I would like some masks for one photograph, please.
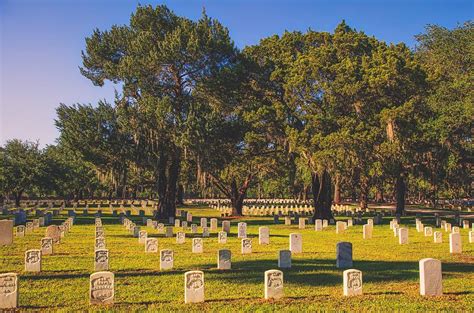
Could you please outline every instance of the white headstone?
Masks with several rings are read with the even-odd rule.
[[[461,237],[460,233],[451,233],[450,235],[449,233],[450,249],[450,253],[454,254],[461,253],[462,253],[462,246]]]
[[[0,276],[0,309],[14,309],[18,307],[18,293],[19,295],[18,286],[18,278],[16,273],[2,273]]]
[[[210,230],[213,231],[217,231],[218,226],[218,222],[217,218],[211,218],[210,223]]]
[[[89,294],[90,304],[114,304],[114,273],[106,271],[100,271],[102,272],[97,272],[90,275],[90,285]]]
[[[252,240],[249,238],[242,238],[241,243],[241,253],[244,254],[248,254],[252,253]]]
[[[299,229],[305,229],[306,225],[306,219],[302,218],[299,218]]]
[[[474,243],[474,231],[469,231],[469,243]]]
[[[41,272],[41,250],[33,249],[32,249],[25,252],[25,271],[28,272]]]
[[[346,227],[345,226],[345,222],[339,221],[337,221],[336,224],[336,234],[343,234]]]
[[[158,251],[158,239],[156,238],[147,238],[145,244],[145,252],[148,253],[157,253]]]
[[[189,271],[184,274],[185,281],[184,279],[185,287],[185,303],[195,303],[204,302],[204,273],[201,271]]]
[[[238,223],[238,238],[246,238],[247,236],[247,224],[243,222],[239,222],[241,223]]]
[[[193,238],[192,241],[192,253],[203,253],[203,239],[201,238]]]
[[[270,243],[269,236],[269,228],[267,227],[259,227],[259,244],[262,245],[266,245]]]
[[[293,254],[302,253],[302,235],[298,233],[291,233],[289,236],[289,249],[292,253]]]
[[[41,251],[42,255],[52,255],[53,253],[53,239],[48,237],[46,238],[41,239]]]
[[[399,244],[408,244],[408,229],[406,228],[399,228],[398,230]]]
[[[435,231],[434,234],[434,243],[442,243],[442,232],[440,231]]]
[[[434,259],[430,258],[426,258],[419,261],[420,285],[420,294],[423,296],[442,296],[442,274],[441,261]]]
[[[373,226],[369,224],[365,224],[364,226],[363,224],[363,239],[371,239],[372,237],[373,230]]]
[[[431,237],[433,235],[433,231],[432,227],[425,227],[424,230],[424,235],[427,237]]]
[[[362,272],[358,270],[354,269],[348,269],[343,272],[343,292],[344,296],[351,296],[362,295]],[[372,225],[368,224],[366,224],[367,226],[372,227]]]
[[[143,230],[142,229],[139,233],[139,237],[138,238],[139,244],[145,244],[145,243],[147,239],[147,231]]]
[[[279,299],[283,297],[284,296],[283,283],[284,282],[283,277],[283,272],[278,270],[268,270],[264,272],[265,295],[265,299]]]
[[[201,229],[202,227],[206,227],[208,226],[207,223],[207,218],[201,218],[200,221],[200,225]]]
[[[164,250],[160,250],[160,270],[169,270],[173,268],[174,262],[174,254],[172,250],[168,249],[162,249]]]
[[[176,243],[179,244],[184,244],[185,242],[186,235],[185,237],[185,232],[177,232],[176,237]]]
[[[97,271],[108,271],[109,269],[109,253],[107,249],[100,249],[95,251],[94,270]]]
[[[220,231],[218,234],[218,242],[219,244],[223,244],[227,243],[227,232],[223,231]]]
[[[322,231],[323,228],[322,221],[321,219],[316,219],[315,222],[315,231]]]

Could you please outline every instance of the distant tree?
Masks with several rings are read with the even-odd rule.
[[[3,148],[0,149],[0,158],[2,161],[0,164],[0,187],[1,193],[5,198],[12,194],[15,199],[16,206],[20,206],[20,200],[25,193],[32,193],[39,183],[42,173],[44,169],[40,151],[36,143],[14,139],[8,141]]]

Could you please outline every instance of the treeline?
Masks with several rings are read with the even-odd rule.
[[[404,44],[388,44],[354,29],[342,21],[333,32],[288,32],[262,39],[258,45],[237,49],[224,26],[204,13],[197,22],[178,16],[164,6],[140,6],[131,17],[129,25],[94,31],[86,40],[81,73],[99,87],[109,80],[121,87],[113,104],[101,101],[96,105],[59,105],[56,124],[60,132],[57,146],[48,147],[39,155],[51,156],[59,170],[43,171],[46,175],[2,174],[3,195],[17,195],[19,191],[48,192],[70,197],[82,197],[85,193],[111,197],[149,196],[158,198],[160,217],[174,216],[177,203],[185,196],[223,196],[231,200],[235,215],[241,214],[243,201],[247,196],[313,198],[316,218],[330,218],[330,204],[348,196],[365,208],[369,200],[396,202],[398,213],[402,213],[407,198],[435,203],[438,197],[459,198],[469,196],[472,188],[474,92],[473,84],[474,36],[472,21],[450,30],[436,25],[427,25],[425,33],[417,36],[417,49],[411,50]],[[1,151],[7,161],[1,171],[17,170],[15,146],[37,151],[33,144],[11,141]],[[32,179],[22,180],[22,188],[14,187],[21,175]]]

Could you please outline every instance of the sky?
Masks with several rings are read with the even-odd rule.
[[[0,145],[13,138],[40,142],[41,146],[54,143],[59,134],[53,122],[56,116],[55,109],[60,104],[89,103],[93,104],[102,99],[113,102],[115,86],[110,83],[98,88],[80,74],[81,52],[85,47],[85,39],[96,28],[105,30],[116,24],[128,24],[130,16],[138,4],[165,4],[177,14],[194,20],[199,18],[204,7],[209,16],[216,18],[228,28],[236,46],[240,48],[258,43],[260,39],[289,30],[299,30],[332,31],[343,18],[348,25],[387,42],[397,43],[404,42],[411,47],[415,47],[414,35],[422,33],[426,24],[435,24],[450,28],[473,18],[474,0],[447,0],[443,1],[427,0],[358,0],[315,0],[311,1],[285,0],[214,0],[136,1],[114,0],[0,0]]]

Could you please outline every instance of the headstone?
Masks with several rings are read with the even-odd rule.
[[[192,222],[192,215],[189,211],[186,216],[187,223],[188,222]]]
[[[321,219],[316,219],[315,222],[315,231],[322,231],[323,228],[322,221]]]
[[[289,216],[285,216],[285,225],[291,225],[291,217]]]
[[[238,238],[246,238],[247,236],[247,224],[243,222],[239,222],[241,223],[238,223]]]
[[[445,223],[445,231],[447,232],[451,232],[451,229],[452,227],[450,223]]]
[[[99,249],[95,251],[94,270],[97,271],[105,271],[109,270],[109,253],[107,249]]]
[[[348,242],[338,242],[336,248],[336,267],[339,268],[350,268],[353,266],[352,249],[352,243]]]
[[[302,235],[298,233],[291,233],[289,236],[289,250],[294,254],[302,253]]]
[[[171,216],[168,218],[168,223],[170,224],[174,224],[175,222],[175,217]]]
[[[468,220],[463,220],[463,229],[469,229],[470,227],[470,221]]]
[[[19,295],[18,286],[18,278],[16,273],[0,273],[0,310],[5,309],[14,309],[18,307],[18,293]]]
[[[442,243],[442,232],[440,231],[435,231],[434,234],[434,243]]]
[[[252,253],[252,240],[249,238],[242,238],[241,243],[241,253],[244,254],[248,254]]]
[[[456,226],[454,226],[453,228],[452,226],[452,231],[450,232],[455,233],[460,233],[460,228]]]
[[[25,271],[28,272],[40,272],[41,270],[41,250],[33,249],[25,252]]]
[[[183,221],[181,224],[182,230],[186,230],[188,226],[188,222],[187,221]]]
[[[185,292],[185,303],[195,303],[204,302],[204,273],[201,271],[189,271],[184,274]]]
[[[284,296],[283,287],[283,272],[278,270],[267,270],[264,274],[264,278],[265,290],[264,295],[265,293],[265,299],[279,299],[283,297]]]
[[[281,250],[279,251],[278,260],[278,267],[281,268],[291,268],[291,251],[289,250]]]
[[[53,253],[53,242],[52,238],[47,237],[42,239],[41,240],[41,251],[42,255],[52,255]]]
[[[160,270],[169,270],[173,268],[174,262],[174,255],[173,250],[167,249],[162,249],[164,250],[160,250]]]
[[[203,227],[207,227],[207,218],[201,218],[200,221],[200,225],[201,229]]]
[[[227,243],[227,232],[223,231],[220,231],[218,234],[218,242],[219,244],[223,244]]]
[[[408,229],[406,228],[399,228],[398,230],[399,244],[408,244]]]
[[[371,239],[372,237],[373,230],[373,226],[369,224],[365,224],[364,226],[363,224],[363,239]]]
[[[468,235],[469,237],[469,243],[474,243],[474,231],[469,231]]]
[[[106,249],[105,238],[96,238],[95,241],[95,250],[102,249]]]
[[[231,268],[231,251],[227,249],[222,249],[218,250],[218,257],[217,259],[218,269],[225,270],[230,270]]]
[[[90,285],[89,294],[90,304],[114,304],[114,273],[106,271],[100,271],[102,272],[97,272],[90,275]]]
[[[433,232],[432,227],[424,227],[424,236],[427,237],[429,236],[430,238],[433,234]]]
[[[148,253],[157,253],[158,251],[158,239],[156,238],[147,238],[145,244],[145,252]]]
[[[420,295],[425,296],[441,296],[443,292],[442,291],[442,270],[441,261],[434,259],[430,258],[426,258],[419,261],[420,285]]]
[[[348,269],[343,272],[343,292],[344,296],[351,296],[362,295],[362,272],[358,270],[354,269]],[[370,224],[366,224],[366,225],[371,226]]]
[[[192,253],[203,253],[203,239],[201,238],[193,238],[192,241]]]
[[[24,237],[25,235],[25,227],[24,225],[20,225],[16,227],[16,237]],[[0,240],[2,239],[1,237]]]
[[[158,223],[156,228],[159,234],[160,233],[164,233],[165,231],[165,225],[162,223]]]
[[[203,227],[202,230],[202,237],[209,237],[210,233],[209,235],[209,228],[207,227]]]
[[[226,232],[228,235],[230,232],[230,227],[231,229],[230,221],[223,221],[222,224],[222,231]]]
[[[269,228],[267,227],[259,227],[259,244],[262,245],[266,245],[270,243],[269,236]]]
[[[53,238],[52,239],[54,244],[55,243],[59,243],[61,239],[61,232],[58,225],[51,225],[46,228],[46,233],[45,237]]]
[[[343,234],[345,230],[346,226],[345,228],[345,222],[339,221],[337,221],[336,224],[336,234]],[[369,223],[368,225],[370,225]]]
[[[306,225],[306,219],[304,218],[299,218],[299,223],[298,221],[299,225],[298,223],[299,226],[299,229],[305,229]]]
[[[0,220],[0,246],[7,245],[11,245],[13,242],[13,227],[14,223],[13,220]]]
[[[165,236],[168,238],[174,237],[173,236],[173,227],[171,226],[167,226],[166,228],[166,232]]]
[[[134,226],[133,229],[133,237],[138,238],[140,233],[141,228],[138,226]]]
[[[217,218],[211,218],[210,223],[210,230],[213,231],[217,231],[218,226],[218,222]]]
[[[461,237],[460,233],[451,233],[450,235],[449,233],[450,249],[450,253],[454,254],[461,253],[462,253],[462,246]]]
[[[176,243],[179,244],[184,244],[185,242],[185,232],[177,232],[176,237]]]
[[[192,234],[196,234],[198,230],[198,228],[197,224],[191,224],[191,230]]]
[[[174,224],[175,227],[180,227],[180,220],[179,219],[175,219]]]
[[[143,230],[142,229],[139,233],[139,237],[138,240],[139,244],[145,244],[146,241],[148,236],[147,235],[147,231]]]

